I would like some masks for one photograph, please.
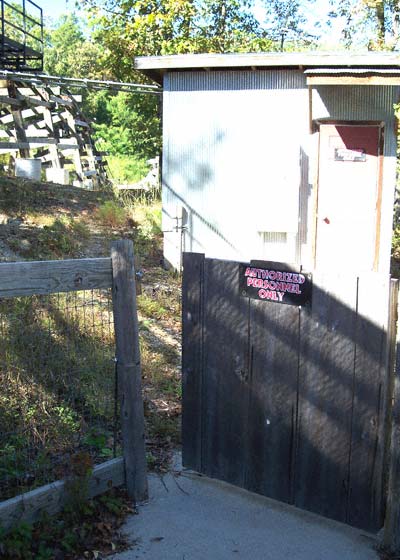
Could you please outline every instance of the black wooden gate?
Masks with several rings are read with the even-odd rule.
[[[183,462],[186,467],[264,495],[370,531],[377,531],[383,524],[385,497],[385,467],[388,406],[388,330],[390,278],[374,273],[357,277],[343,272],[337,275],[313,275],[312,308],[299,307],[249,299],[239,293],[239,263],[205,258],[202,254],[186,253],[184,257],[183,294]]]

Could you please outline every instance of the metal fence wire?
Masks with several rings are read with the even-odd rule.
[[[120,433],[118,417],[114,335],[111,290],[95,290],[0,300],[0,500],[4,500],[55,480],[71,475],[71,465],[81,458],[84,464],[95,465],[120,454]]]

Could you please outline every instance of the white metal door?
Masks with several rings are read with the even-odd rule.
[[[381,127],[377,125],[320,125],[319,168],[316,240],[316,267],[328,269],[346,269],[350,271],[372,270],[374,266],[378,210],[379,161],[381,138]]]

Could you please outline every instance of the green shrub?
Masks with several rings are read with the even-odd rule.
[[[126,222],[128,217],[125,209],[117,203],[113,201],[107,201],[98,208],[96,213],[96,217],[101,224],[108,227],[115,228],[122,227]]]
[[[149,167],[145,161],[131,156],[108,156],[107,160],[110,176],[116,184],[133,184],[139,181],[147,175]]]
[[[32,255],[27,254],[24,256],[41,257],[59,257],[74,256],[75,252],[79,249],[83,240],[87,240],[90,236],[90,232],[88,227],[84,222],[71,219],[61,219],[54,220],[54,223],[48,226],[44,226],[37,236],[37,246],[32,249],[28,249],[28,253],[33,253]]]
[[[71,220],[70,225],[70,227],[75,236],[79,237],[80,239],[85,240],[89,239],[91,234],[88,225],[82,221],[76,220]]]
[[[66,255],[70,254],[74,251],[75,247],[74,239],[72,238],[70,230],[67,223],[57,218],[51,226],[44,226],[42,232],[39,233],[38,238],[39,250],[45,254]]]

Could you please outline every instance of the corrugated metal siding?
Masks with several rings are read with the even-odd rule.
[[[313,119],[328,118],[342,120],[385,121],[385,156],[396,157],[396,138],[394,133],[395,121],[393,107],[399,100],[399,87],[395,86],[318,86],[313,89]]]
[[[305,77],[300,71],[286,70],[252,71],[174,72],[166,75],[164,85],[163,228],[166,232],[166,258],[177,265],[181,246],[190,251],[205,252],[207,256],[232,259],[265,258],[275,254],[279,244],[280,260],[300,261],[308,267],[311,262],[313,206],[312,171],[315,166],[316,144],[309,136],[308,91]],[[385,141],[384,190],[381,213],[390,221],[395,167],[396,144],[393,105],[398,99],[398,87],[320,86],[313,91],[313,118],[329,118],[337,120],[385,121]],[[390,249],[390,226],[384,226],[381,236],[382,255],[385,262]],[[183,235],[176,227],[183,207],[187,210],[187,224]],[[284,248],[282,242],[283,234],[287,234]]]
[[[348,120],[361,121],[383,121],[385,126],[384,143],[384,152],[385,158],[383,167],[382,188],[381,225],[380,238],[380,257],[379,270],[384,273],[389,273],[392,227],[393,204],[396,170],[396,153],[397,149],[396,126],[396,121],[394,113],[394,105],[399,102],[400,87],[396,86],[317,86],[313,91],[313,119],[326,118],[344,121]]]
[[[304,89],[306,86],[306,80],[303,73],[299,71],[287,70],[273,71],[221,71],[199,72],[173,72],[168,74],[166,83],[164,83],[164,88],[170,92],[207,91],[226,91],[249,90],[271,90]]]
[[[163,163],[165,219],[163,229],[169,229],[171,223],[166,214],[175,213],[177,203],[185,206],[188,212],[188,229],[184,237],[186,250],[206,252],[207,256],[244,259],[265,257],[268,252],[268,244],[274,244],[274,236],[265,236],[264,232],[280,233],[297,232],[300,171],[299,165],[301,140],[308,133],[308,116],[304,108],[308,107],[306,80],[301,72],[286,71],[171,73],[164,82],[164,159]],[[291,248],[282,258],[293,261],[294,256]]]

